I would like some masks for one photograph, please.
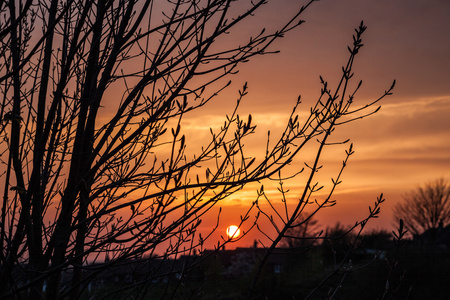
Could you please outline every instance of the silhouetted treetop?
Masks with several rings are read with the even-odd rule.
[[[450,224],[450,184],[443,178],[441,178],[425,184],[407,193],[403,197],[403,201],[397,204],[394,208],[394,217],[396,220],[403,219],[405,228],[414,235],[419,235],[427,230],[440,227],[444,227]]]

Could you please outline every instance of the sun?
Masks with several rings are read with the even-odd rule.
[[[240,234],[240,230],[237,226],[233,225],[230,225],[226,230],[227,235],[230,239],[234,239],[238,237]]]

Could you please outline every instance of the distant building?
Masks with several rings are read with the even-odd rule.
[[[450,225],[449,225],[445,227],[444,228],[442,224],[437,228],[432,228],[427,230],[422,234],[414,238],[414,241],[421,243],[428,244],[441,247],[441,248],[450,249]]]

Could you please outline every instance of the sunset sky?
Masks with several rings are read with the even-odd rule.
[[[194,115],[188,121],[193,130],[205,125],[223,122],[224,114],[230,112],[238,90],[247,80],[249,87],[249,93],[240,109],[241,115],[252,114],[255,124],[259,125],[256,135],[247,147],[264,147],[267,129],[276,130],[286,120],[299,94],[305,103],[300,108],[307,111],[320,92],[319,75],[329,82],[331,88],[336,85],[341,67],[346,61],[348,56],[347,45],[351,44],[353,31],[363,19],[368,28],[362,39],[365,45],[357,58],[355,66],[355,77],[364,81],[356,101],[362,105],[380,96],[396,78],[397,84],[393,94],[382,101],[382,108],[377,114],[342,128],[339,133],[353,141],[355,152],[343,177],[343,183],[335,193],[336,206],[322,212],[318,217],[323,224],[330,225],[338,222],[350,224],[367,215],[368,205],[372,205],[379,193],[384,193],[386,200],[379,219],[372,221],[368,227],[392,229],[392,206],[401,200],[404,193],[422,184],[440,177],[450,177],[450,2],[441,0],[342,0],[336,1],[324,0],[313,4],[303,15],[305,23],[274,45],[270,50],[281,50],[278,54],[259,57],[242,66],[239,74],[234,77],[232,86],[213,104],[204,109],[203,115]],[[258,14],[243,25],[245,32],[264,27],[270,28],[294,11],[301,1],[279,0],[268,5]],[[218,230],[218,235],[225,235],[225,230],[228,225],[239,222],[239,216],[245,212],[257,192],[251,189],[222,205],[222,216]],[[238,242],[240,246],[249,246],[258,235],[254,232]],[[332,166],[345,157],[325,157],[324,163]],[[209,226],[214,221],[208,220],[204,226]],[[336,176],[333,170],[328,177]]]
[[[236,289],[226,283],[236,297],[244,281],[251,280],[246,296],[261,295],[258,287],[272,281],[274,286],[297,293],[317,290],[325,281],[314,287],[317,278],[315,262],[322,261],[321,250],[313,254],[311,264],[291,280],[290,254],[278,267],[289,276],[271,279],[269,254],[286,253],[274,247],[292,247],[292,235],[317,244],[332,236],[335,228],[366,234],[399,230],[393,211],[409,192],[441,178],[450,184],[450,0],[270,0],[60,1],[19,1],[0,5],[0,90],[3,96],[0,113],[0,181],[3,186],[0,219],[0,278],[0,295],[43,295],[50,299],[106,292],[102,285],[91,291],[90,284],[102,281],[115,294],[147,296],[149,282],[157,285],[153,292],[169,296],[180,286],[179,295],[217,292],[217,279],[236,279]],[[325,263],[326,279],[344,270],[334,294],[349,271],[346,254],[338,268],[329,273]],[[135,278],[135,283],[106,282],[116,270],[126,272],[128,264],[134,272],[116,278]],[[259,251],[230,251],[211,266],[209,258],[223,251],[256,246]],[[211,283],[195,285],[202,272]],[[392,272],[402,271],[390,263],[388,282]],[[312,219],[305,231],[299,226]],[[267,254],[260,260],[259,252]]]

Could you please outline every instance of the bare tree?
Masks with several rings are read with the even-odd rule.
[[[288,189],[283,186],[286,178],[282,177],[280,169],[278,180],[283,209],[276,209],[275,200],[268,197],[261,188],[259,196],[260,200],[268,202],[269,210],[258,205],[259,212],[268,219],[274,227],[277,233],[276,237],[268,237],[271,242],[263,259],[255,275],[250,289],[254,290],[263,267],[268,258],[283,238],[290,237],[289,232],[296,227],[303,226],[321,210],[334,206],[337,202],[332,198],[335,190],[342,182],[341,177],[350,157],[354,152],[352,143],[345,152],[341,168],[336,171],[336,176],[332,177],[327,190],[324,183],[320,183],[317,178],[323,167],[322,161],[325,152],[334,146],[346,144],[350,140],[333,140],[332,135],[340,125],[355,121],[377,112],[380,107],[373,109],[372,106],[391,93],[395,83],[378,98],[370,103],[354,108],[355,96],[363,81],[359,81],[352,89],[351,84],[353,77],[353,66],[355,58],[363,45],[362,36],[366,29],[362,21],[353,37],[353,45],[348,47],[349,53],[349,58],[346,65],[342,67],[342,75],[334,90],[330,88],[327,81],[320,77],[321,82],[323,86],[315,107],[311,109],[311,123],[306,122],[304,128],[293,125],[291,130],[304,136],[314,136],[316,140],[311,141],[310,147],[315,142],[314,155],[303,162],[304,168],[299,172],[305,174],[305,186],[296,199],[293,208],[289,209],[287,198]],[[377,217],[380,211],[380,205],[384,202],[383,193],[375,202],[373,207],[369,207],[369,212],[366,218],[348,229],[348,233],[358,227],[347,253],[326,278],[307,297],[311,297],[318,288],[329,278],[343,267],[351,252],[356,245],[362,231],[369,220]],[[315,208],[305,216],[305,209],[311,205]],[[320,231],[314,238],[323,238]],[[304,134],[313,128],[311,135]]]
[[[301,24],[300,14],[315,1],[308,1],[274,32],[263,30],[241,44],[231,43],[227,36],[244,20],[256,13],[267,2],[221,0],[199,1],[116,1],[50,0],[38,1],[1,1],[0,39],[1,139],[1,180],[3,195],[1,216],[0,295],[6,297],[25,295],[34,299],[78,298],[96,275],[129,259],[147,257],[158,259],[175,258],[201,248],[206,238],[197,232],[201,219],[215,204],[249,184],[277,178],[282,182],[281,170],[290,165],[306,144],[319,139],[316,160],[306,165],[309,176],[298,206],[293,213],[286,216],[285,225],[271,247],[276,246],[318,188],[312,179],[320,168],[319,159],[335,126],[372,114],[366,111],[391,91],[393,86],[379,98],[354,110],[350,109],[356,91],[346,98],[353,60],[361,45],[360,35],[365,27],[361,25],[338,88],[333,94],[324,80],[321,96],[306,119],[300,119],[297,110],[300,100],[287,120],[286,128],[278,139],[268,138],[265,156],[256,158],[242,147],[244,139],[256,130],[250,115],[242,119],[237,108],[248,90],[245,84],[237,97],[235,110],[225,118],[223,127],[210,130],[210,138],[200,150],[190,148],[182,125],[184,116],[212,101],[230,83],[223,80],[236,72],[239,64],[255,56],[270,53],[268,48],[274,41]],[[329,196],[317,209],[333,204]],[[339,175],[333,182],[333,188],[340,183]],[[258,210],[256,200],[250,210]],[[145,287],[154,280],[148,276]],[[243,222],[249,221],[247,214],[242,217]],[[354,152],[350,146],[348,157]],[[260,197],[265,196],[261,186]]]
[[[430,229],[446,226],[450,224],[450,185],[443,177],[432,182],[428,182],[423,186],[419,186],[415,189],[407,193],[403,197],[403,202],[398,203],[394,208],[394,217],[397,222],[402,219],[407,230],[414,235],[419,235]]]

